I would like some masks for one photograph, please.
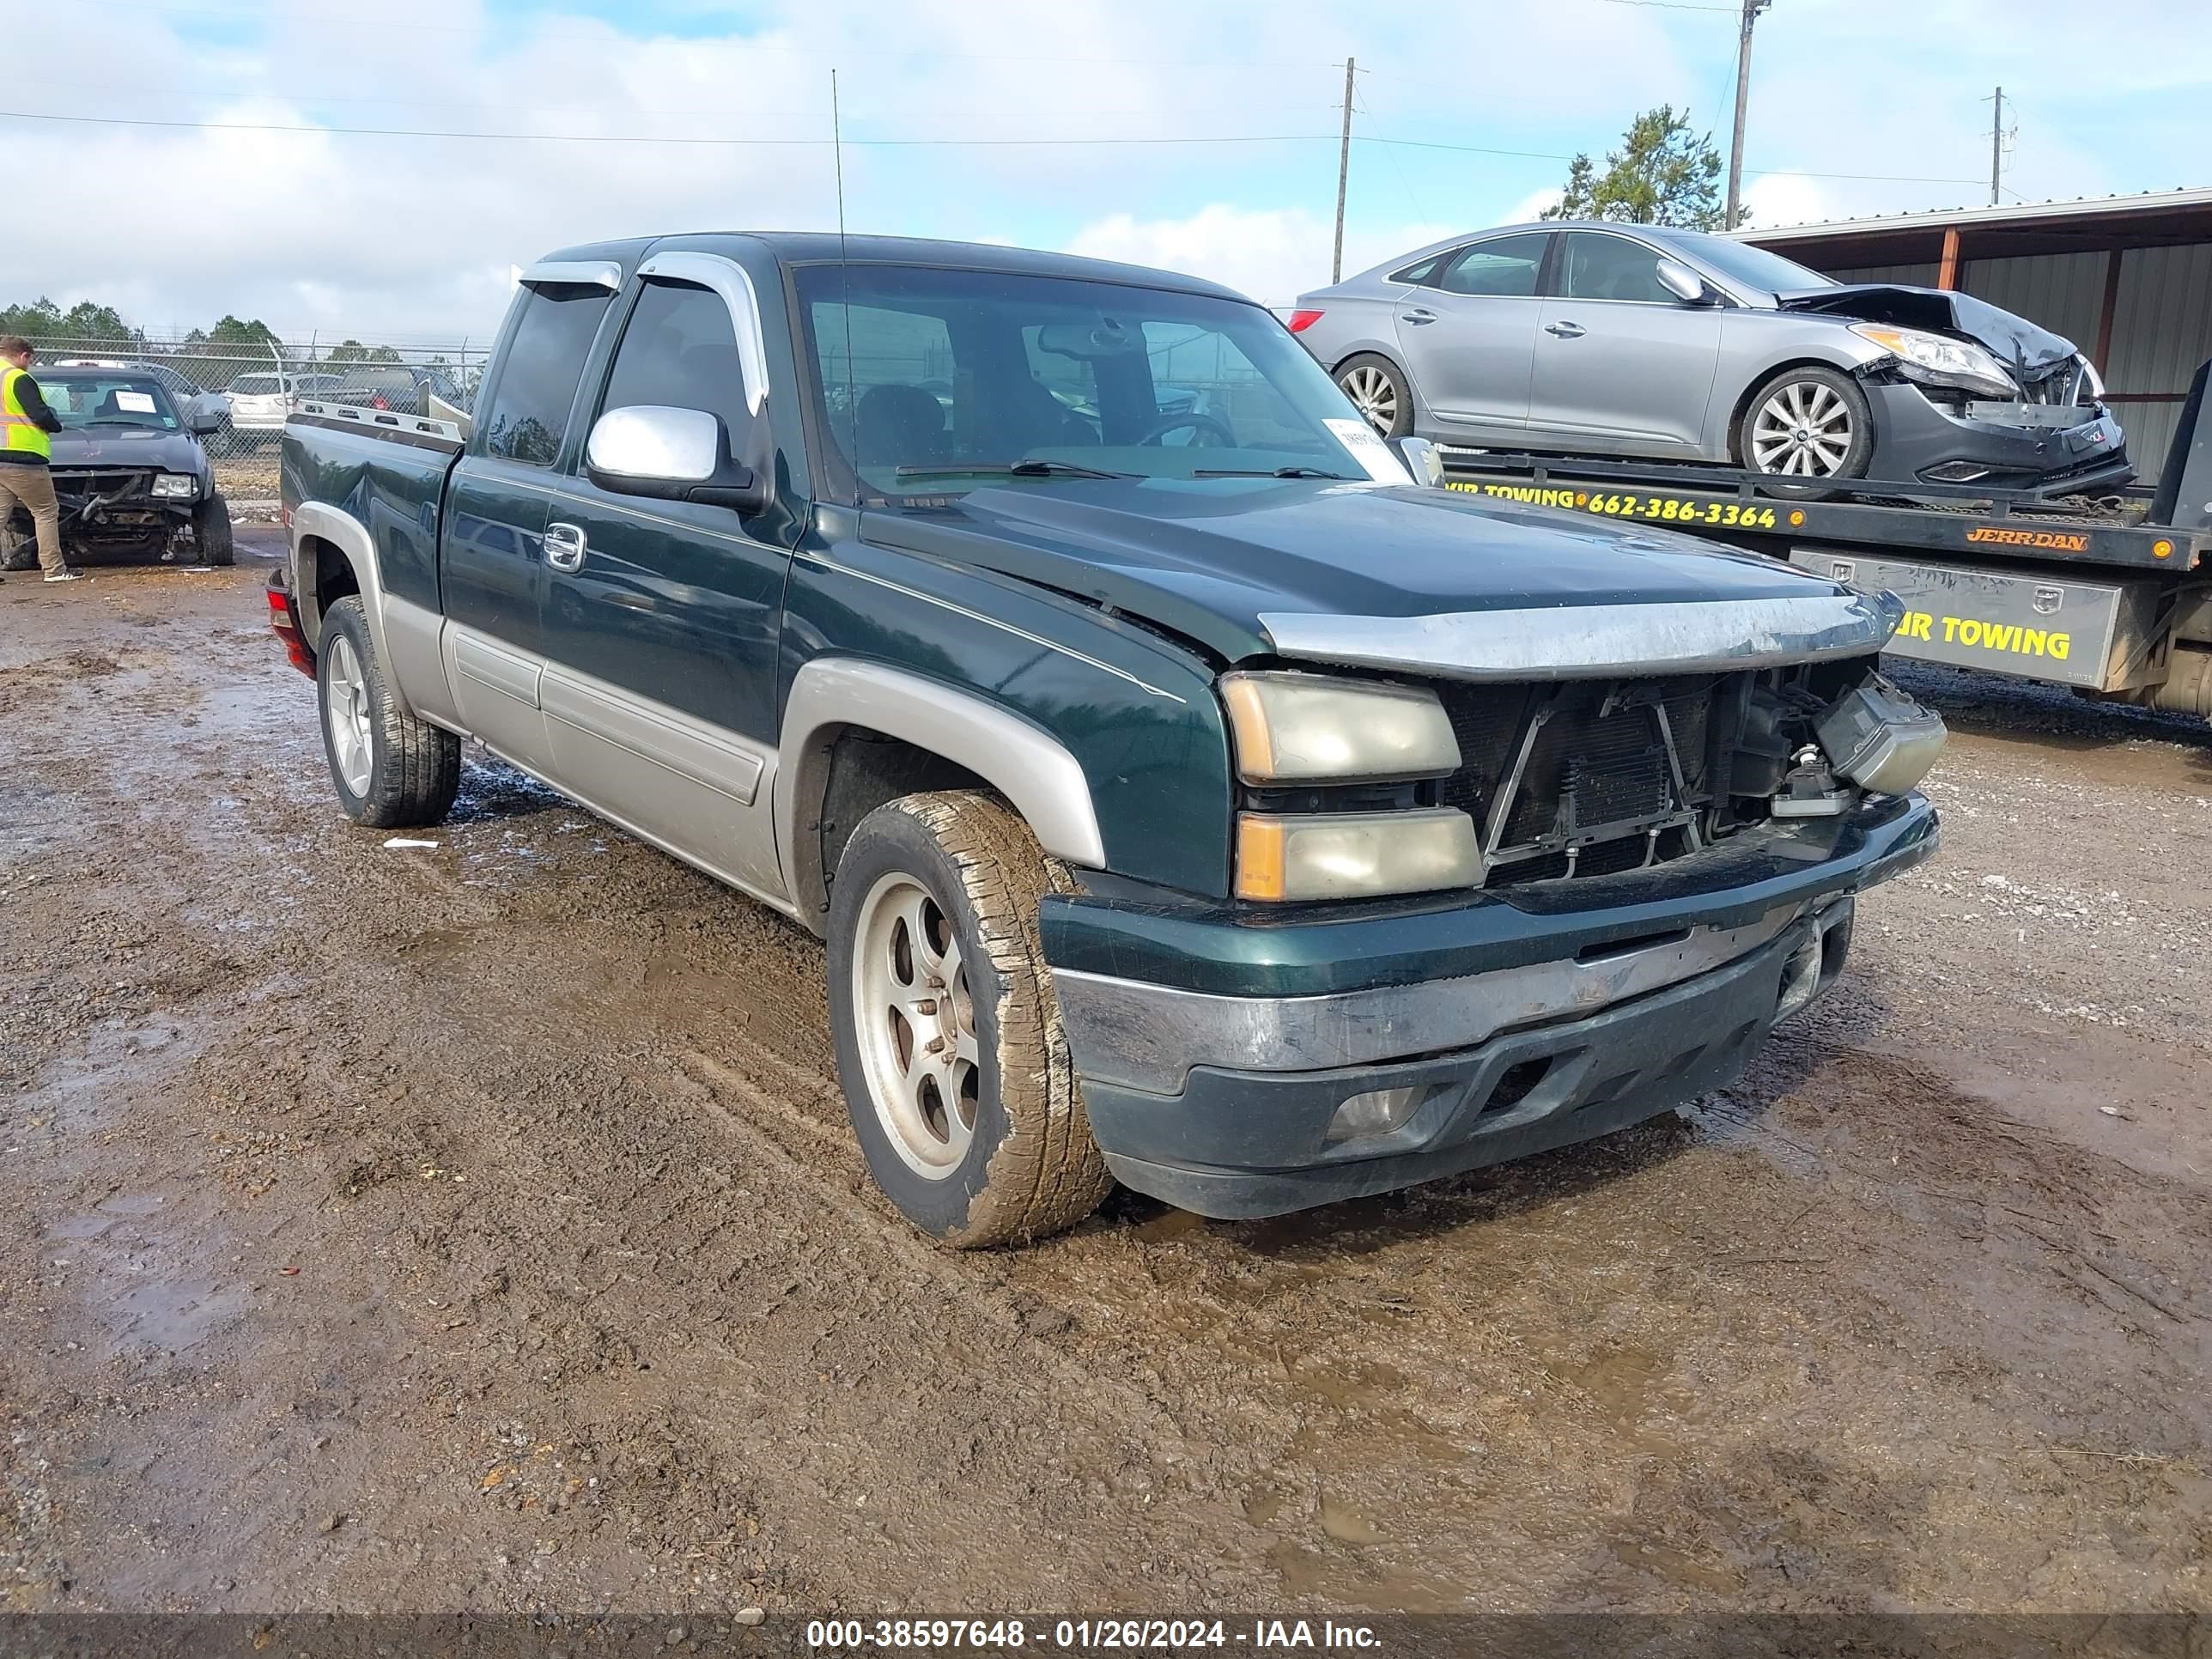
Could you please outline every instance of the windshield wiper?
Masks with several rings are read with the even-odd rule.
[[[1303,465],[1290,465],[1270,470],[1224,469],[1198,469],[1191,475],[1195,477],[1269,477],[1288,479],[1305,478],[1349,481],[1349,476],[1322,469]]]
[[[131,420],[109,418],[89,420],[82,423],[82,428],[97,427],[120,427],[136,428],[148,428],[148,423]]]
[[[901,465],[895,469],[895,477],[927,477],[970,475],[1003,475],[1018,477],[1062,477],[1103,479],[1137,477],[1142,475],[1105,471],[1062,460],[1039,459],[1025,459],[1009,463],[981,463],[915,465]]]

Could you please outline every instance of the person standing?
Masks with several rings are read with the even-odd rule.
[[[3,532],[18,503],[28,511],[33,521],[40,562],[46,582],[76,580],[81,574],[66,564],[61,548],[58,501],[50,469],[51,434],[61,429],[61,422],[46,403],[37,382],[28,371],[34,349],[20,336],[0,337],[0,532]]]

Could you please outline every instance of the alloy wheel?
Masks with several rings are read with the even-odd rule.
[[[1346,371],[1338,382],[1376,431],[1387,436],[1395,425],[1398,411],[1398,397],[1387,373],[1372,364],[1359,364]]]
[[[339,773],[349,792],[357,798],[368,794],[374,755],[367,684],[361,659],[349,637],[334,630],[330,640],[324,696],[324,718]]]
[[[864,901],[857,919],[852,990],[858,1045],[872,1103],[892,1147],[908,1167],[927,1179],[944,1180],[960,1168],[974,1140],[980,1101],[981,1067],[973,1006],[957,933],[937,899],[915,878],[896,872],[880,878]]]
[[[1850,453],[1856,435],[1851,409],[1833,388],[1814,381],[1792,381],[1782,385],[1762,404],[1753,421],[1750,444],[1752,463],[1757,471],[1784,475],[1826,477],[1838,475]]]

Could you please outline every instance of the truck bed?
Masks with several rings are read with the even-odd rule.
[[[367,526],[376,540],[382,582],[387,589],[434,609],[439,589],[437,545],[440,513],[447,477],[463,450],[464,440],[458,424],[410,415],[308,401],[290,417],[283,456],[284,501],[326,502]]]

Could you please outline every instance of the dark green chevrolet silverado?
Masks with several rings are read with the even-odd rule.
[[[331,780],[348,814],[377,827],[434,823],[451,806],[465,737],[824,938],[837,1054],[854,1129],[883,1190],[931,1235],[971,1246],[1048,1235],[1085,1216],[1114,1180],[1210,1216],[1258,1216],[1390,1188],[1602,1133],[1723,1085],[1842,968],[1856,895],[1935,851],[1936,816],[1915,791],[1943,729],[1875,672],[1894,602],[1673,534],[1454,495],[1421,483],[1268,312],[1205,282],[1038,252],[878,238],[720,234],[581,246],[527,270],[468,429],[390,412],[308,404],[287,428],[282,467],[292,555],[270,603],[296,662],[316,674]]]

